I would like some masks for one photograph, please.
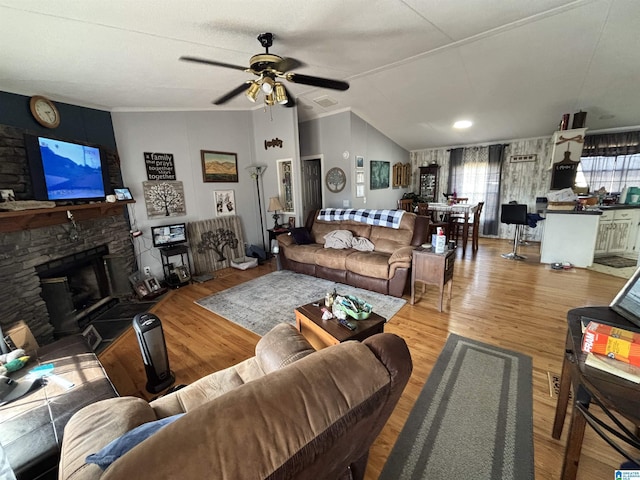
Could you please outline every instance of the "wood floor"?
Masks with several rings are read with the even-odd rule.
[[[538,244],[523,247],[520,252],[529,257],[524,263],[501,259],[500,253],[509,252],[511,245],[509,241],[481,239],[478,253],[474,257],[469,250],[464,259],[458,250],[455,267],[452,301],[445,300],[444,312],[437,312],[437,287],[427,287],[427,291],[413,307],[408,303],[387,324],[384,330],[402,336],[409,345],[414,363],[413,374],[395,411],[371,450],[366,479],[377,478],[394,443],[450,332],[530,355],[533,359],[535,479],[559,479],[569,418],[560,441],[550,438],[556,400],[550,396],[548,373],[560,373],[566,330],[566,312],[573,307],[608,304],[624,283],[624,279],[583,269],[555,271],[539,263]],[[275,262],[244,271],[229,269],[218,272],[214,280],[173,290],[152,310],[162,319],[172,369],[176,375],[176,384],[189,383],[209,373],[229,366],[251,356],[258,336],[194,304],[195,300],[275,270]],[[146,379],[135,335],[130,329],[99,356],[120,394],[151,398],[145,390]],[[584,443],[578,478],[584,480],[613,479],[613,469],[623,461],[602,441],[588,430]],[[408,288],[403,298],[409,299]]]

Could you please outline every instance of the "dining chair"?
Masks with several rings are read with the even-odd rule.
[[[418,215],[425,216],[430,216],[429,208],[428,207],[428,203],[424,202],[421,202],[417,204],[417,208],[416,212]]]
[[[399,210],[403,210],[409,212],[413,212],[413,200],[411,199],[399,199],[397,202],[397,209]]]
[[[468,234],[472,239],[472,252],[476,253],[478,249],[479,238],[480,218],[482,211],[485,202],[479,202],[472,218],[468,219]],[[464,232],[464,218],[456,217],[456,218],[453,224],[452,233],[454,240],[457,242],[459,238]]]

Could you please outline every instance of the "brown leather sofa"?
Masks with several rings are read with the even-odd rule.
[[[250,479],[363,479],[369,449],[395,407],[412,371],[411,357],[404,340],[394,334],[384,333],[370,337],[363,342],[349,341],[316,352],[293,326],[282,323],[265,335],[257,344],[255,356],[225,370],[214,373],[188,386],[149,403],[139,398],[123,397],[99,402],[85,408],[72,417],[65,430],[60,468],[59,480],[176,478],[199,480],[207,478]],[[130,450],[103,471],[98,466],[85,463],[85,457],[138,425],[183,412],[187,413]]]
[[[430,222],[427,217],[408,212],[404,214],[398,230],[390,227],[374,226],[349,220],[343,221],[323,221],[317,219],[319,211],[312,211],[308,217],[305,226],[311,237],[312,244],[297,244],[292,235],[281,235],[277,237],[279,245],[279,258],[282,268],[397,297],[402,297],[409,275],[413,249],[426,242]],[[374,251],[360,251],[352,249],[340,249],[324,248],[324,236],[335,230],[350,230],[354,236],[368,238],[374,245]]]

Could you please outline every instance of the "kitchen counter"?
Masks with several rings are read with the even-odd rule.
[[[541,244],[540,263],[559,263],[568,262],[577,267],[589,267],[593,262],[600,217],[604,212],[597,210],[573,211],[569,210],[546,210],[544,230]]]

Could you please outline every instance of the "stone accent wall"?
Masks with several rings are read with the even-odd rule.
[[[104,244],[109,247],[109,254],[126,256],[129,273],[133,272],[134,254],[129,235],[130,228],[127,219],[124,205],[122,214],[83,221],[77,221],[79,237],[77,241],[71,241],[69,234],[69,224],[65,224],[22,231],[0,234],[0,325],[4,329],[23,319],[29,326],[41,346],[53,340],[53,331],[45,304],[40,295],[40,280],[33,267],[39,264]],[[33,199],[31,181],[24,143],[24,134],[29,132],[12,126],[0,125],[0,189],[13,189],[18,200]],[[101,148],[107,159],[111,186],[123,186],[117,153],[107,149]],[[45,136],[56,137],[53,133]],[[62,140],[75,141],[70,138]]]
[[[78,240],[74,242],[69,239],[69,225],[59,225],[9,233],[0,234],[0,324],[4,330],[19,320],[23,320],[27,323],[40,345],[50,343],[53,339],[53,330],[44,301],[41,297],[40,279],[35,270],[35,266],[59,258],[104,244],[108,246],[110,255],[122,255],[127,258],[128,274],[132,273],[134,266],[134,254],[129,235],[129,227],[124,215],[113,216],[78,222]]]

